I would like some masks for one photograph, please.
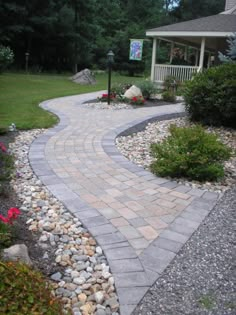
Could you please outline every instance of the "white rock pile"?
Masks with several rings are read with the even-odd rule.
[[[177,118],[148,124],[144,131],[123,137],[118,137],[116,140],[117,147],[124,156],[139,166],[148,169],[150,165],[154,160],[150,153],[150,144],[160,142],[169,135],[169,127],[172,123],[178,126],[189,126],[192,124],[185,118]],[[173,179],[178,182],[194,188],[201,188],[209,191],[224,192],[236,183],[236,157],[234,156],[224,164],[225,173],[225,177],[221,180],[217,182],[210,182],[202,183],[195,181],[190,181],[186,179]],[[234,150],[236,149],[236,131],[231,129],[207,127],[207,132],[214,133],[219,137],[221,141],[230,147]]]
[[[33,131],[20,132],[16,138],[14,143],[10,144],[10,151],[15,157],[16,175],[12,181],[12,185],[22,203],[20,210],[28,214],[27,224],[30,231],[39,232],[39,238],[38,243],[44,249],[45,255],[40,259],[45,259],[45,264],[48,258],[47,249],[53,248],[55,255],[55,260],[54,264],[58,265],[59,271],[50,276],[53,282],[54,294],[61,299],[64,305],[64,310],[72,310],[74,315],[87,315],[91,314],[100,315],[118,315],[119,306],[117,296],[115,292],[114,280],[102,250],[97,244],[94,239],[82,225],[78,218],[75,218],[43,185],[33,172],[29,164],[28,157],[29,148],[32,141],[44,130],[31,130]]]

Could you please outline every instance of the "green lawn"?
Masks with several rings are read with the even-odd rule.
[[[15,123],[18,129],[47,128],[53,125],[57,122],[57,117],[42,109],[37,105],[42,101],[58,97],[85,93],[107,89],[107,73],[96,75],[97,84],[92,86],[82,86],[71,81],[70,81],[68,76],[62,75],[54,76],[56,75],[9,74],[4,74],[0,75],[0,127],[6,127],[13,123]],[[136,82],[144,78],[132,78],[125,76],[121,76],[113,72],[112,79],[112,83],[129,82]]]

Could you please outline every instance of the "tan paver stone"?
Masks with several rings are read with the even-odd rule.
[[[123,208],[121,209],[117,209],[117,210],[124,218],[128,219],[132,219],[138,217],[138,215],[133,211],[127,208]]]
[[[183,211],[187,206],[185,205],[177,204],[173,209],[175,213],[179,213]]]
[[[110,207],[117,210],[120,209],[124,208],[124,204],[121,203],[117,201],[116,202],[108,203],[109,207]]]
[[[154,195],[158,192],[155,190],[150,188],[145,190],[144,189],[144,193],[150,195]]]
[[[117,218],[115,218],[110,220],[110,221],[113,225],[117,227],[129,225],[129,222],[123,218],[121,217]]]
[[[164,193],[160,193],[159,195],[159,199],[160,198],[171,202],[175,200],[177,198],[175,196],[171,196],[169,193],[165,194]]]
[[[112,178],[109,178],[104,180],[112,186],[115,186],[120,184],[121,182],[117,180]]]
[[[153,240],[158,237],[159,233],[153,228],[150,226],[141,226],[143,227],[138,227],[137,229],[145,238],[145,239],[149,240]]]
[[[141,236],[138,230],[133,227],[129,225],[127,226],[118,227],[118,229],[128,240],[136,238],[140,238]]]
[[[102,209],[98,209],[99,212],[108,219],[119,218],[120,216],[120,214],[116,211],[113,209],[109,208],[106,208]]]
[[[163,206],[167,208],[174,208],[176,205],[177,204],[166,200],[160,199],[158,199],[157,202],[158,204]]]
[[[165,187],[160,187],[156,189],[158,190],[158,191],[162,193],[170,193],[172,190]]]
[[[137,202],[135,201],[128,201],[124,203],[127,207],[136,212],[137,211],[143,210],[145,208]]]
[[[160,219],[160,217],[149,217],[144,219],[146,220],[145,221],[149,224],[154,228],[157,230],[166,228],[169,225],[167,224]]]
[[[155,207],[151,206],[148,209],[148,207],[144,210],[143,210],[136,212],[138,215],[144,218],[156,216],[159,216],[169,214],[170,211],[171,210],[164,207],[159,207],[157,204]]]
[[[98,202],[91,203],[91,205],[93,208],[100,209],[107,208],[107,204],[101,201],[96,201]]]
[[[117,201],[111,196],[109,195],[102,195],[101,197],[100,195],[100,198],[103,202],[108,203],[112,203]]]
[[[112,188],[114,189],[109,189],[105,190],[106,193],[113,197],[117,197],[123,195],[123,193],[121,193],[118,189]]]
[[[129,181],[125,181],[124,183],[129,186],[135,186],[136,184],[136,182],[132,180],[127,180]]]
[[[177,191],[173,191],[169,194],[172,195],[178,198],[186,200],[190,198],[192,196],[187,194],[185,194]]]

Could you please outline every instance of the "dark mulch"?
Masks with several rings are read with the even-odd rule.
[[[13,234],[12,245],[17,244],[24,244],[28,247],[29,255],[32,261],[34,266],[41,271],[46,275],[50,275],[58,270],[54,262],[54,250],[48,246],[46,250],[40,247],[37,242],[39,238],[38,233],[35,233],[28,230],[26,223],[29,218],[26,213],[21,212],[21,214],[14,223],[13,230]],[[15,207],[19,208],[22,205],[14,191],[8,185],[6,194],[0,194],[0,214],[6,217],[8,209]],[[15,137],[17,133],[10,133],[10,132],[4,135],[0,135],[0,142],[4,143],[7,148],[10,142],[13,142]],[[45,253],[47,251],[48,259],[42,259]]]

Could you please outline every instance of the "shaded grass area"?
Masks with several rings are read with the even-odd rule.
[[[97,85],[87,86],[82,86],[69,80],[69,76],[61,75],[44,75],[22,74],[4,74],[0,75],[0,127],[8,127],[11,123],[15,123],[18,129],[48,128],[57,123],[58,118],[52,114],[40,108],[38,105],[42,101],[58,97],[92,92],[107,89],[107,73],[96,75]],[[124,82],[134,83],[144,79],[142,78],[134,78],[123,76],[113,73],[112,78],[112,83],[126,83]]]

